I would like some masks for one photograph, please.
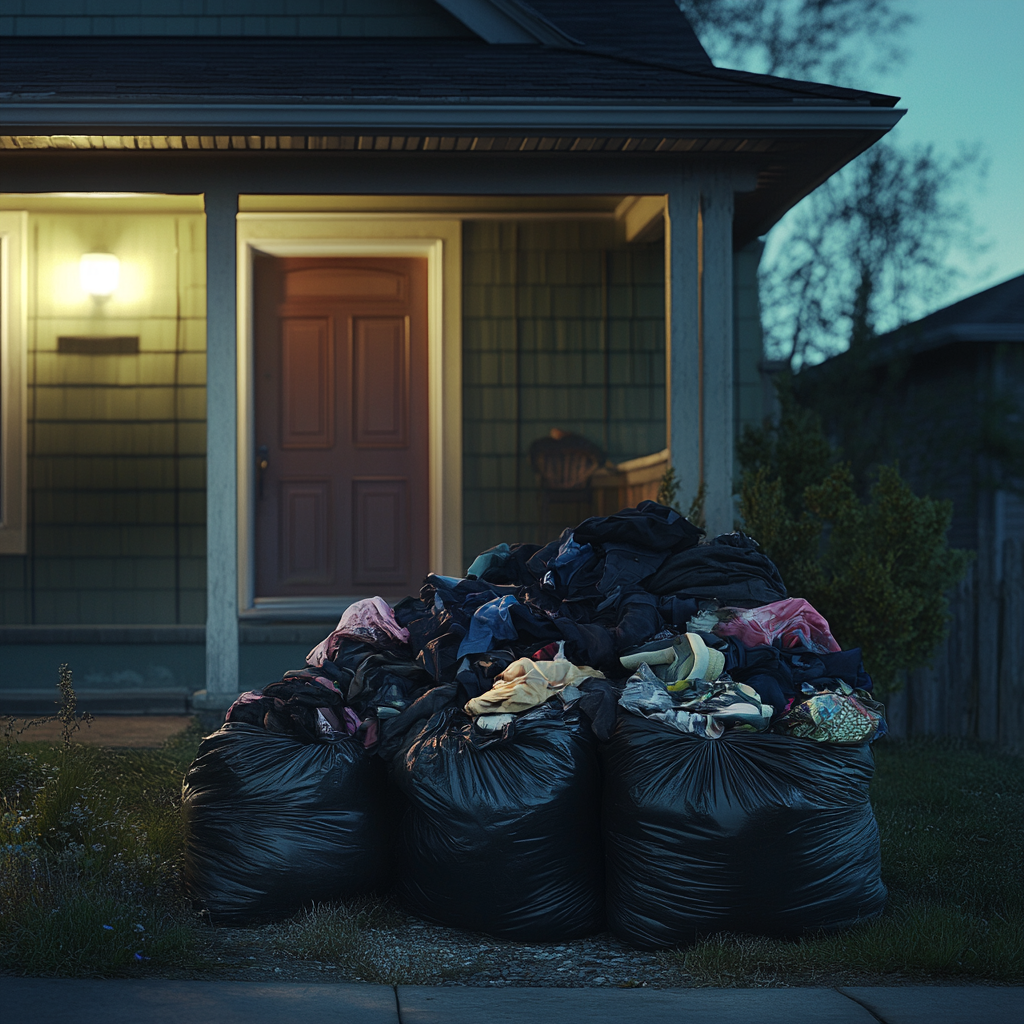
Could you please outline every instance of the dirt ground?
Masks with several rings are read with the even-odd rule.
[[[190,716],[179,715],[120,716],[116,715],[94,716],[92,721],[81,726],[74,735],[75,741],[83,744],[121,748],[157,748],[171,737],[183,731],[191,721]],[[20,739],[25,742],[59,742],[63,736],[60,722],[48,721],[30,727],[20,734]],[[15,719],[13,732],[18,732],[30,719]]]

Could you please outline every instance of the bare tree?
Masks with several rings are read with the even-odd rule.
[[[964,151],[952,159],[938,155],[930,145],[903,150],[883,140],[822,186],[792,213],[781,240],[761,268],[760,285],[766,352],[773,359],[786,360],[794,371],[806,363],[815,363],[930,311],[963,273],[951,259],[954,253],[971,258],[985,249],[972,223],[967,202],[958,198],[967,182],[984,170],[976,151]]]
[[[904,8],[905,0],[676,0],[711,56],[719,65],[774,75],[807,79],[818,77],[835,84],[848,84],[866,71],[882,70],[902,61],[904,54],[899,44],[900,34],[914,20]]]
[[[788,362],[794,371],[935,309],[962,273],[952,257],[976,257],[984,248],[972,222],[963,187],[985,172],[977,151],[944,157],[931,146],[903,148],[888,140],[877,144],[809,196],[773,230],[759,279],[767,356]],[[912,21],[904,0],[676,0],[716,62],[757,72],[864,86],[866,74],[902,62],[901,35]]]

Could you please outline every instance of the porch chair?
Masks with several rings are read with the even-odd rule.
[[[605,464],[605,454],[598,446],[581,435],[552,428],[548,436],[540,438],[531,443],[529,450],[531,465],[539,479],[541,544],[548,541],[549,518],[552,505],[578,505],[573,515],[573,523],[591,515],[592,495],[590,481],[595,472]]]

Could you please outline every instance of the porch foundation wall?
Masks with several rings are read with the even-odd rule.
[[[205,683],[206,649],[203,627],[152,627],[104,628],[0,627],[0,715],[39,716],[52,714],[56,711],[58,668],[62,663],[70,666],[80,712],[121,715],[156,714],[185,714],[197,709],[192,697]],[[280,678],[285,671],[304,666],[306,653],[332,630],[334,623],[240,627],[238,647],[239,689],[258,689]]]

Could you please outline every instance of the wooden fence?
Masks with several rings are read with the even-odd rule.
[[[981,558],[972,563],[966,576],[950,595],[951,620],[948,635],[935,654],[932,667],[912,671],[903,690],[886,701],[891,735],[902,737],[928,735],[972,738],[997,743],[1005,750],[1024,753],[1024,542],[1008,539],[1003,548],[1001,579],[991,561]]]

